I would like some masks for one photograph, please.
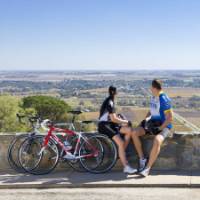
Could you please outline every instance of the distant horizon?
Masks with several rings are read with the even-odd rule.
[[[142,71],[140,72],[145,71],[161,71],[159,72],[166,71],[200,71],[200,67],[199,69],[187,69],[183,68],[185,69],[72,69],[74,70],[66,69],[19,69],[11,70],[13,69],[1,70],[0,68],[0,72],[35,72],[40,71],[40,72],[42,71],[47,72],[45,71],[56,72],[75,72],[80,71],[84,72],[85,70],[85,72],[89,71],[94,72],[92,71],[96,72],[94,71],[101,72],[115,72],[126,71],[124,72],[133,71],[139,71],[137,72]]]

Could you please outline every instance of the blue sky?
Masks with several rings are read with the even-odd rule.
[[[200,0],[0,0],[0,70],[51,70],[81,70],[92,69],[99,70],[103,69],[110,70],[118,70],[125,69],[129,70],[148,69],[200,69]]]

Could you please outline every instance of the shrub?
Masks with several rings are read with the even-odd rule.
[[[66,119],[67,118],[67,114],[65,113],[70,110],[70,106],[64,101],[60,99],[54,97],[48,96],[30,96],[22,99],[22,103],[21,107],[24,109],[30,108],[34,108],[39,116],[43,119],[47,118],[54,121],[61,121]]]

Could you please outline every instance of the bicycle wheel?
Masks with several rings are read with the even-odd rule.
[[[79,172],[86,172],[86,170],[82,165],[80,161],[81,160],[77,158],[77,159],[70,160],[66,160],[67,164],[75,170]],[[78,152],[74,153],[78,140],[78,135],[75,135],[70,137],[69,136],[68,140],[72,147],[72,150],[70,152],[76,156],[78,157],[79,155],[79,150],[82,143],[82,138],[77,149],[77,151]],[[82,133],[82,134],[84,138],[89,137],[94,135],[96,133]]]
[[[113,167],[115,163],[117,158],[116,153],[117,152],[114,143],[108,137],[98,134],[100,135],[95,135],[90,137],[83,142],[80,148],[79,154],[80,156],[80,161],[84,168],[88,171],[92,173],[101,173],[105,172],[109,170]],[[108,162],[106,158],[105,153],[108,153],[104,150],[108,149],[108,145],[109,145],[113,148],[109,148],[113,155],[113,156],[108,160],[112,162]],[[111,156],[111,154],[108,155]]]
[[[104,156],[104,152],[103,148],[101,144],[97,138],[97,136],[92,136],[88,138],[85,138],[83,142],[84,143],[82,143],[79,151],[80,161],[82,165],[87,171],[92,172],[100,165]]]
[[[38,175],[42,175],[47,174],[54,170],[58,163],[59,159],[59,151],[57,146],[54,141],[50,139],[47,146],[42,150],[43,143],[44,139],[44,136],[37,136],[31,139],[31,141],[26,139],[22,144],[20,148],[19,155],[19,160],[21,165],[25,171],[31,174]]]
[[[102,161],[99,165],[94,171],[93,169],[93,173],[104,173],[110,171],[115,165],[117,161],[118,157],[118,150],[116,145],[114,141],[109,138],[108,136],[101,134],[100,133],[98,139],[101,143],[101,144],[103,147],[104,152]]]
[[[88,171],[92,173],[103,173],[107,172],[112,169],[115,164],[117,160],[117,155],[118,155],[116,146],[114,142],[111,139],[104,135],[101,134],[97,135],[90,137],[88,141],[82,143],[80,150],[80,157],[81,155],[80,161],[84,168]],[[95,147],[96,151],[98,154],[91,157],[84,157],[82,156],[86,155],[91,152],[91,148]],[[89,142],[89,146],[88,144]]]
[[[20,172],[25,172],[23,168],[21,166],[18,159],[18,152],[21,144],[26,138],[30,136],[30,134],[21,134],[23,135],[19,135],[14,138],[11,142],[8,148],[7,159],[10,166],[10,167],[16,171],[22,173]]]

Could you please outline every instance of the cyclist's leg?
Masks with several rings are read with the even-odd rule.
[[[143,136],[144,134],[145,136],[145,132],[144,128],[140,127],[136,127],[138,128],[132,130],[132,132],[131,137],[134,144],[136,150],[140,159],[143,159],[144,158],[144,154],[142,149],[142,145],[141,141],[139,137]]]
[[[103,123],[99,124],[99,132],[100,132],[107,135],[110,138],[117,144],[118,148],[119,156],[122,163],[124,167],[127,165],[127,161],[125,153],[124,142],[121,138],[119,132],[119,127],[113,124],[101,124]]]
[[[155,136],[152,149],[151,150],[148,165],[147,163],[147,168],[151,168],[156,160],[160,152],[160,150],[161,146],[165,139],[166,138],[167,138],[169,134],[170,136],[170,130],[167,128],[165,128],[161,133]]]
[[[130,127],[121,127],[120,129],[120,133],[124,135],[124,148],[126,149],[130,141],[131,137],[131,135],[132,131]]]
[[[151,150],[149,158],[149,161],[147,165],[147,168],[151,168],[153,164],[156,160],[159,154],[160,150],[160,148],[164,140],[164,137],[162,135],[158,135],[156,136],[155,136],[152,149]]]
[[[124,140],[124,148],[126,149],[128,145],[130,142],[131,136],[129,135],[125,135]]]
[[[127,166],[128,163],[126,157],[125,153],[124,142],[121,138],[119,134],[114,136],[112,137],[114,138],[112,138],[116,144],[117,144],[118,148],[119,157],[122,163],[123,167]]]

